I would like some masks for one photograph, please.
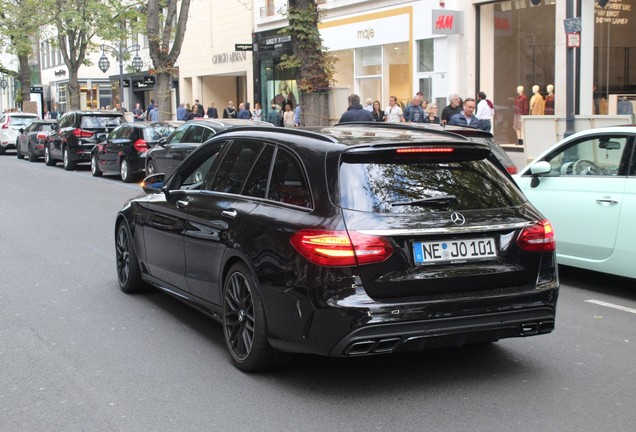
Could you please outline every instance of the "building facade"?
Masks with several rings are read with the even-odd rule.
[[[252,1],[232,1],[212,0],[204,2],[192,2],[181,54],[178,60],[179,74],[180,102],[192,104],[197,98],[205,108],[214,105],[221,117],[224,109],[230,100],[237,106],[242,102],[250,102],[252,108],[257,100],[253,99],[254,88],[252,51],[235,51],[236,45],[251,44],[253,22]]]

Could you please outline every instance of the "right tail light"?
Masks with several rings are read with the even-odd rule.
[[[543,220],[534,225],[523,229],[518,236],[517,243],[522,250],[528,252],[552,252],[556,250],[556,244],[555,237],[552,225],[547,220]]]

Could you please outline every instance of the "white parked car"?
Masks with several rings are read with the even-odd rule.
[[[636,215],[636,154],[635,149],[636,125],[593,129],[577,133],[559,142],[544,152],[515,176],[515,180],[533,205],[548,218],[554,227],[557,247],[557,260],[561,264],[628,277],[636,279],[636,231],[633,226]]]
[[[17,139],[20,134],[20,129],[23,129],[29,125],[34,120],[38,119],[37,115],[28,113],[12,112],[2,113],[0,120],[0,155],[4,154],[7,149],[12,149],[16,148]]]

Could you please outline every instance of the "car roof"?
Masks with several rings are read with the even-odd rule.
[[[6,112],[2,114],[3,116],[16,117],[21,117],[36,118],[38,117],[37,114],[20,112]]]
[[[84,115],[105,116],[123,116],[122,112],[117,111],[89,110],[71,110],[64,113],[65,114],[72,113]]]
[[[301,146],[307,146],[324,151],[347,151],[354,148],[382,148],[407,145],[424,145],[457,144],[472,146],[479,148],[490,149],[486,144],[472,142],[456,134],[435,131],[395,128],[376,125],[371,123],[362,125],[347,125],[305,128],[263,128],[255,126],[232,128],[221,132],[216,136],[248,136],[256,133],[262,138],[281,139],[281,134],[297,136],[298,140],[294,140]]]
[[[258,121],[243,119],[222,119],[200,118],[194,118],[196,119],[189,120],[184,123],[184,125],[197,124],[210,127],[216,130],[223,130],[231,127],[248,126],[252,126],[275,127],[272,124],[264,121]]]

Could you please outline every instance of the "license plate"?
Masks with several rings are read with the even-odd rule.
[[[452,240],[425,242],[414,242],[413,247],[414,259],[416,265],[423,265],[447,262],[453,263],[454,262],[460,263],[472,260],[497,257],[497,253],[494,238],[476,238],[474,239]]]

